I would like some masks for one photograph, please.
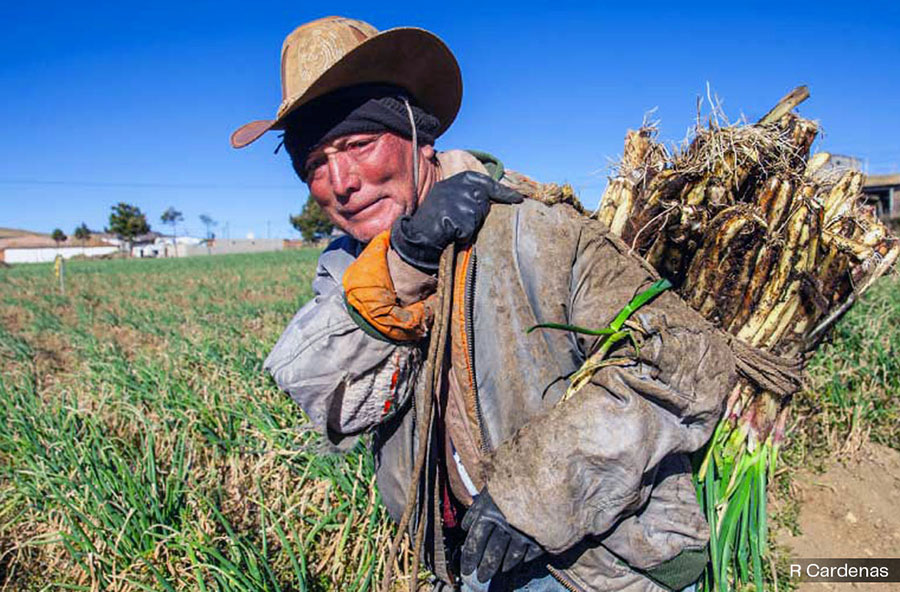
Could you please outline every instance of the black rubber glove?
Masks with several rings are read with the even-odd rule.
[[[477,570],[477,580],[482,583],[489,581],[498,571],[505,572],[542,554],[543,550],[532,538],[509,525],[499,508],[494,504],[485,487],[475,499],[463,518],[462,527],[468,532],[461,554],[461,571],[465,576]]]
[[[427,272],[437,272],[440,257],[445,247],[453,242],[465,242],[472,239],[487,217],[491,201],[509,204],[520,203],[524,200],[520,194],[500,184],[484,174],[468,171],[455,175],[434,185],[413,215],[401,217],[394,222],[391,231],[391,246],[404,261]]]

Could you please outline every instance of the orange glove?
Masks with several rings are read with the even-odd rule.
[[[426,336],[433,320],[434,295],[418,302],[403,306],[398,298],[391,276],[387,257],[390,247],[390,231],[388,230],[376,236],[366,247],[356,260],[347,269],[343,278],[343,285],[347,304],[373,328],[380,334],[392,341],[406,342],[419,340]]]

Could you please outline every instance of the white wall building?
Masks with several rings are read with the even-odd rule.
[[[222,254],[253,253],[275,251],[279,251],[284,249],[284,239],[220,239],[216,238],[207,244],[200,244],[193,246],[187,246],[183,251],[179,250],[179,256],[215,255]]]
[[[132,256],[137,258],[158,257],[181,257],[188,256],[189,248],[204,244],[204,239],[196,237],[184,236],[178,236],[175,240],[170,236],[157,236],[152,243],[137,244],[132,247]]]
[[[115,246],[70,247],[42,247],[6,248],[1,251],[0,260],[10,264],[17,263],[36,263],[53,262],[58,254],[67,259],[77,256],[93,257],[112,254],[120,250]]]
[[[70,238],[58,244],[46,235],[24,234],[13,237],[0,238],[0,261],[8,263],[33,263],[52,262],[59,255],[66,259],[77,256],[94,257],[122,252],[126,248],[125,241],[108,235],[93,236],[82,245],[80,241]],[[152,233],[135,239],[131,247],[131,256],[135,258],[179,257],[222,254],[266,252],[283,250],[286,245],[284,239],[216,239],[208,241],[197,237],[179,236],[176,240]]]
[[[120,251],[118,247],[100,238],[92,237],[84,242],[71,238],[57,243],[47,235],[27,234],[23,233],[16,236],[4,238],[0,238],[0,260],[10,264],[15,263],[38,263],[53,262],[58,255],[66,259],[78,256],[93,257],[108,255]]]

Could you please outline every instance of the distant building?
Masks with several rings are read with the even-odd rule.
[[[850,169],[857,170],[863,170],[863,162],[858,158],[850,155],[832,154],[827,166],[832,169],[846,170]]]
[[[135,248],[153,244],[161,235],[154,231],[136,236],[129,240],[124,239],[113,233],[107,232],[98,233],[94,235],[111,244],[118,246],[122,252],[126,252],[130,246],[132,256],[140,256],[135,254]]]
[[[863,189],[867,203],[875,207],[877,216],[882,220],[889,221],[900,219],[900,173],[893,174],[867,175]],[[847,155],[832,154],[827,164],[822,168],[822,173],[829,174],[836,171],[841,172],[848,170],[864,170],[863,162],[859,158]]]
[[[305,248],[311,245],[301,239],[283,239],[283,248],[286,250],[295,250]]]
[[[868,175],[863,190],[869,203],[875,206],[877,215],[884,220],[897,220],[900,216],[900,174],[888,174],[884,175]]]
[[[137,238],[133,244],[131,253],[132,257],[141,258],[172,257],[180,257],[187,256],[190,247],[200,245],[205,242],[205,239],[187,236],[178,236],[175,240],[170,236],[163,236],[156,233],[150,233],[154,235],[152,242],[148,240],[138,241],[137,239],[150,237],[146,235]]]
[[[0,261],[7,263],[34,263],[53,262],[58,255],[66,259],[77,256],[92,257],[110,255],[118,251],[119,247],[108,242],[101,238],[92,236],[89,240],[83,242],[71,237],[58,243],[47,235],[31,234],[23,233],[17,236],[0,238]]]
[[[57,244],[49,235],[42,235],[11,229],[0,229],[0,263],[28,263],[51,262],[59,255],[68,258],[78,256],[93,257],[113,254],[124,251],[130,243],[132,258],[183,257],[205,255],[278,251],[285,249],[288,242],[282,239],[204,239],[182,235],[175,239],[152,232],[138,236],[127,242],[110,233],[92,233],[91,238],[83,243],[71,237]]]
[[[189,245],[183,248],[179,245],[179,256],[214,255],[220,254],[253,253],[275,251],[282,251],[285,247],[285,239],[219,239],[205,240],[205,244]]]

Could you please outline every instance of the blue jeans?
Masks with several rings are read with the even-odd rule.
[[[476,572],[468,576],[462,575],[462,592],[570,592],[539,562],[532,562],[530,566],[526,566],[523,570],[514,571],[510,574],[499,574],[486,583],[477,582]],[[680,592],[696,592],[697,585],[693,584],[685,588]]]
[[[520,570],[513,570],[509,574],[500,573],[486,583],[479,582],[476,577],[477,570],[468,576],[462,575],[462,592],[570,592],[539,562],[533,562]]]

